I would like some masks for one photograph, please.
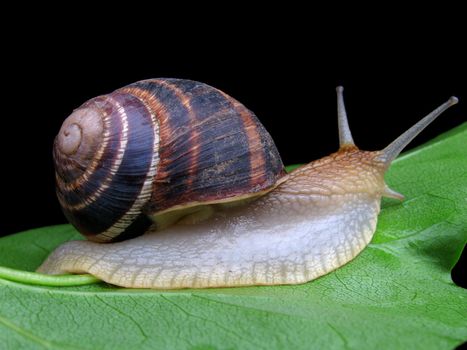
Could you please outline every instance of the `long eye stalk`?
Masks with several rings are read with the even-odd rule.
[[[446,110],[450,107],[458,103],[458,99],[454,96],[434,110],[410,128],[391,143],[385,148],[381,152],[380,159],[388,166],[399,154],[417,135],[440,115]]]

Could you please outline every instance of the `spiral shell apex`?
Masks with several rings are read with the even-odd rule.
[[[228,95],[208,85],[189,80],[171,79],[154,79],[134,83],[107,95],[97,97],[86,102],[66,119],[54,143],[54,155],[58,197],[65,215],[74,226],[90,240],[102,242],[119,241],[141,235],[152,225],[158,226],[151,219],[155,214],[186,206],[203,205],[220,201],[232,201],[266,191],[274,186],[284,174],[283,165],[277,150],[270,136],[252,112]]]

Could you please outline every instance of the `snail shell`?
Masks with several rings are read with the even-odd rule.
[[[240,202],[270,190],[284,174],[284,168],[278,152],[269,134],[251,111],[230,96],[208,85],[194,81],[177,79],[154,79],[134,83],[106,95],[93,98],[74,111],[65,121],[54,143],[54,155],[58,198],[64,213],[70,222],[91,241],[108,242],[125,240],[142,234],[155,222],[153,229],[166,227],[187,214],[213,203]]]

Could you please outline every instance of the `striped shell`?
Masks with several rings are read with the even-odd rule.
[[[107,95],[96,97],[86,102],[66,119],[54,143],[54,154],[58,199],[66,216],[75,227],[90,240],[102,242],[119,241],[143,234],[151,225],[155,225],[151,219],[161,212],[167,213],[181,208],[219,202],[231,202],[256,195],[273,188],[279,178],[284,175],[283,165],[277,150],[270,136],[253,113],[237,101],[219,90],[199,82],[175,79],[155,79],[138,82],[119,89]]]

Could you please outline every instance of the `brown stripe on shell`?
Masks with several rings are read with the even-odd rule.
[[[193,127],[196,121],[196,116],[195,116],[190,104],[190,98],[180,89],[167,81],[163,80],[157,80],[158,83],[173,91],[178,98],[185,107],[188,113],[190,123],[189,125],[191,133],[189,137],[192,141],[193,145],[190,150],[191,157],[191,161],[190,165],[188,169],[189,175],[188,174],[186,185],[190,188],[193,181],[193,176],[197,170],[198,166],[198,161],[199,151],[198,142],[199,134],[195,127]]]
[[[259,186],[264,183],[267,169],[265,169],[266,164],[264,154],[263,145],[261,141],[261,137],[256,126],[257,122],[250,111],[242,104],[227,94],[219,90],[232,105],[233,107],[241,117],[248,139],[248,143],[250,155],[250,166],[251,170],[250,175],[250,184],[252,188]]]
[[[165,102],[173,107],[170,110],[171,123],[176,129],[166,136],[169,143],[165,144],[168,151],[167,158],[170,162],[164,163],[168,170],[169,183],[159,184],[159,188],[155,190],[154,200],[151,204],[150,213],[154,213],[187,203],[195,201],[202,203],[223,198],[235,197],[250,191],[249,180],[250,165],[247,138],[243,129],[243,125],[238,114],[231,108],[230,104],[218,90],[205,84],[188,80],[166,79],[169,83],[176,86],[190,98],[190,107],[194,115],[189,117],[187,108],[172,91],[164,85],[157,82],[162,96],[166,96]],[[190,168],[195,160],[196,171],[191,172]],[[193,140],[193,130],[197,130],[198,138]],[[191,131],[187,126],[191,122]]]

